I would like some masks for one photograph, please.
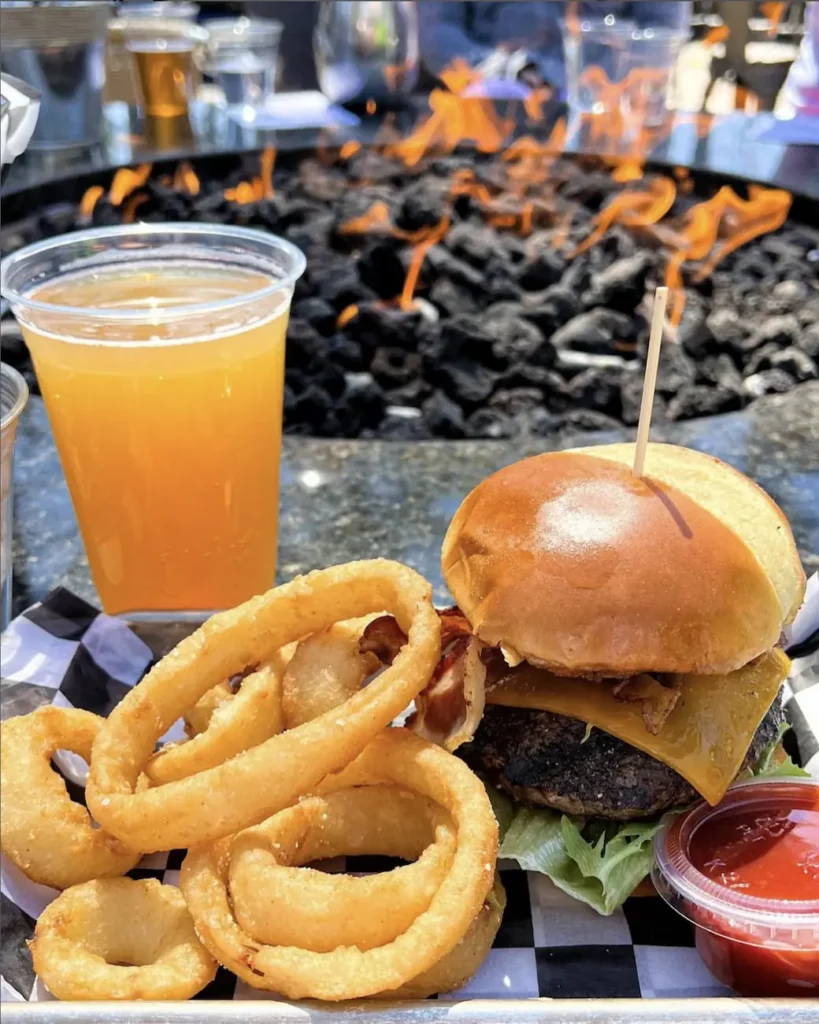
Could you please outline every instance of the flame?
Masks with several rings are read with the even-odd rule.
[[[339,314],[336,321],[336,328],[340,330],[344,328],[349,323],[358,316],[359,308],[356,304],[351,304],[346,307]]]
[[[95,185],[88,188],[82,197],[79,206],[79,213],[82,218],[87,219],[91,217],[98,201],[103,196],[105,191],[103,187],[99,185]]]
[[[529,120],[533,122],[541,122],[543,119],[543,108],[554,93],[549,87],[541,86],[531,90],[527,97],[523,101],[524,109]]]
[[[644,189],[623,191],[617,194],[594,219],[594,228],[589,236],[580,243],[571,255],[576,256],[589,248],[598,241],[613,224],[620,223],[629,227],[648,226],[656,223],[670,210],[676,196],[676,187],[674,181],[667,177],[658,175],[647,180]]]
[[[447,89],[433,89],[429,98],[431,113],[409,137],[387,148],[387,155],[397,158],[409,166],[415,166],[433,148],[450,154],[462,141],[471,140],[480,152],[498,152],[513,128],[512,119],[500,119],[491,100],[465,97],[461,95],[469,86],[480,81],[480,74],[472,69],[459,57],[440,76]]]
[[[271,145],[267,145],[264,149],[261,156],[260,165],[260,177],[262,189],[262,198],[269,199],[274,195],[273,180],[273,174],[275,166],[276,156],[276,149]]]
[[[768,37],[774,37],[787,7],[787,3],[780,0],[780,2],[765,2],[760,4],[761,13],[769,20]]]
[[[118,207],[128,196],[147,182],[150,176],[152,164],[143,164],[134,169],[128,168],[121,168],[115,173],[109,192],[109,199],[113,206]]]
[[[404,311],[412,308],[415,290],[422,265],[428,250],[445,236],[449,229],[451,222],[450,218],[447,214],[434,228],[427,229],[428,235],[425,239],[415,244],[399,302],[399,307]]]
[[[199,194],[200,188],[200,181],[191,164],[187,161],[182,161],[176,168],[172,181],[172,186],[179,191],[183,191],[193,196]]]
[[[362,215],[348,220],[339,226],[339,234],[365,234],[377,229],[390,228],[390,210],[383,201],[377,201]]]
[[[709,30],[703,38],[702,45],[706,47],[710,47],[723,42],[729,38],[730,34],[730,30],[727,25],[723,24],[714,27]]]
[[[376,113],[377,109],[377,105],[375,99],[369,98],[366,102],[366,112],[368,115],[372,115]]]
[[[670,319],[673,326],[679,325],[685,302],[681,269],[684,262],[704,260],[695,277],[695,282],[705,279],[727,255],[754,238],[779,228],[787,217],[792,201],[791,193],[781,190],[752,185],[748,188],[749,198],[745,201],[729,186],[723,186],[715,196],[690,208],[681,220],[681,245],[666,266],[665,283],[675,291]],[[724,235],[720,241],[720,229]]]
[[[147,201],[149,197],[146,193],[142,192],[130,195],[123,209],[122,220],[123,224],[130,224],[135,222],[137,209]]]
[[[339,155],[342,160],[348,160],[361,150],[361,143],[354,140],[349,140],[342,145],[339,151]]]

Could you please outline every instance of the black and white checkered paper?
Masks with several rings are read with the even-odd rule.
[[[511,862],[499,863],[508,907],[494,946],[478,974],[459,992],[448,994],[444,999],[562,997],[593,998],[650,997],[704,997],[730,994],[710,975],[694,948],[692,927],[656,896],[629,899],[615,914],[605,918],[557,889],[545,876],[524,872]],[[61,588],[11,623],[2,638],[3,694],[14,715],[44,703],[82,708],[104,716],[142,678],[153,662],[152,652],[123,621],[107,616]],[[819,777],[819,574],[811,579],[805,604],[787,639],[794,668],[786,687],[787,711],[799,750],[790,750],[811,773]],[[0,940],[0,977],[3,1000],[47,1000],[52,998],[34,975],[25,943],[32,935],[37,916],[58,892],[32,883],[4,858],[2,864],[2,936]],[[130,875],[177,884],[184,851],[148,855]],[[197,998],[242,1000],[276,998],[248,987],[222,968],[215,979]],[[73,796],[81,798],[86,766],[76,755],[60,754],[58,765]],[[341,858],[332,868],[357,872],[385,869],[385,858]],[[178,726],[166,738],[178,738],[183,734]]]

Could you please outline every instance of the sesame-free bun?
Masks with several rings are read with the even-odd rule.
[[[464,501],[450,525],[443,544],[442,565],[447,584],[478,635],[487,644],[504,646],[505,654],[570,675],[628,675],[642,671],[725,674],[733,671],[774,646],[801,603],[806,583],[789,525],[775,503],[751,480],[715,458],[678,446],[649,444],[644,478],[632,474],[633,445],[619,444],[535,456],[502,469],[479,484]]]

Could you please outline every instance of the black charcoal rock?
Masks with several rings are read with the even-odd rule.
[[[666,415],[669,420],[681,420],[731,411],[741,408],[744,403],[742,394],[732,389],[719,385],[712,387],[704,385],[693,384],[685,387],[669,401]]]
[[[454,439],[465,437],[465,418],[462,409],[442,391],[436,390],[422,405],[423,418],[433,436]]]
[[[605,306],[631,314],[644,298],[646,291],[646,279],[652,263],[644,252],[638,254],[617,260],[600,273],[593,277],[589,288],[583,295],[581,301],[584,308],[591,308],[595,306]]]
[[[760,371],[745,378],[743,382],[743,389],[749,397],[756,398],[769,393],[784,393],[792,390],[796,383],[795,378],[782,369],[774,368]]]
[[[602,308],[597,308],[574,317],[552,335],[551,341],[556,348],[566,347],[581,351],[611,353],[615,342],[631,340],[634,336],[633,321],[631,317],[618,311]]]

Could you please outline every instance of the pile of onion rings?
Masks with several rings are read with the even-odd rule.
[[[476,651],[467,668],[458,624],[433,610],[430,585],[407,566],[374,559],[310,573],[209,621],[162,660],[105,720],[85,712],[52,707],[3,723],[2,848],[30,878],[66,890],[40,918],[31,947],[37,971],[58,999],[171,999],[191,997],[213,977],[215,959],[254,987],[296,998],[418,997],[459,987],[484,960],[499,926],[505,898],[496,874],[497,826],[483,784],[446,750],[470,725],[457,709],[438,746],[390,723],[416,697],[425,723],[436,693],[456,691],[438,667],[442,650],[459,683],[483,682]],[[141,853],[191,847],[183,867],[180,889],[112,877],[131,870]],[[82,806],[71,801],[49,758],[58,749],[74,750],[89,762],[88,807],[102,827],[97,829]],[[395,856],[408,864],[366,878],[324,873],[305,866],[317,859],[356,854]],[[180,716],[190,739],[155,750],[156,742]]]
[[[183,864],[180,883],[199,935],[213,957],[253,987],[275,991],[293,999],[312,998],[335,1001],[390,993],[408,984],[424,989],[424,973],[436,967],[474,929],[485,956],[488,930],[480,914],[495,883],[497,825],[483,785],[460,760],[404,729],[389,729],[377,736],[351,765],[319,787],[320,796],[353,787],[390,785],[404,788],[437,804],[449,814],[456,836],[452,860],[427,906],[396,938],[369,949],[351,944],[320,952],[302,946],[265,944],[243,928],[232,905],[230,883],[233,843],[243,844],[235,871],[245,870],[241,853],[248,848],[241,836],[191,850]],[[287,819],[278,829],[274,820],[268,828],[288,855],[299,842],[300,827],[317,811],[309,807],[305,815],[285,813]],[[259,836],[250,839],[252,849]],[[465,978],[454,978],[453,986]]]

